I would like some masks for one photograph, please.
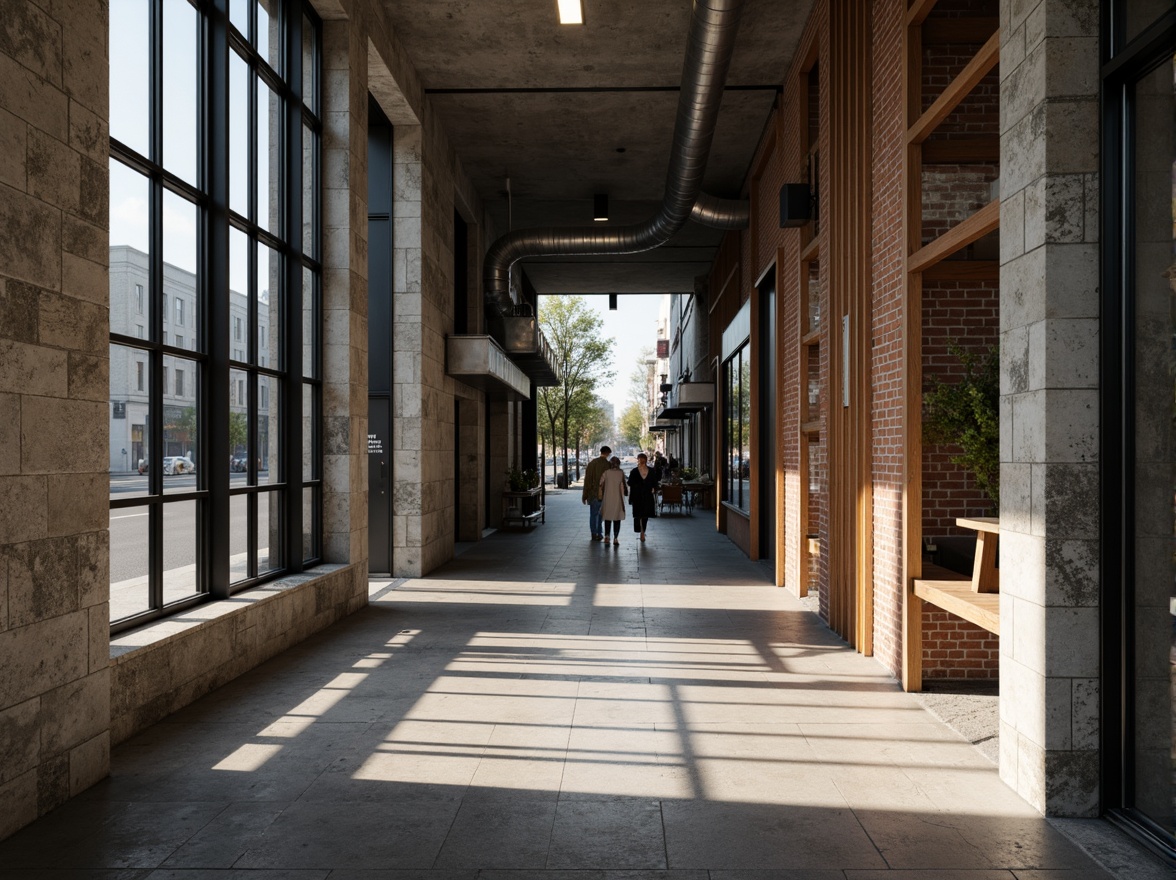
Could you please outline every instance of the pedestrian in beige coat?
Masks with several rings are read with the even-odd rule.
[[[623,473],[620,468],[620,459],[614,456],[609,463],[609,467],[600,478],[601,517],[604,527],[604,541],[608,541],[611,529],[614,545],[619,545],[620,523],[625,519],[625,499],[628,493],[628,487]]]

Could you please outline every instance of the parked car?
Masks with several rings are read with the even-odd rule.
[[[195,473],[196,469],[195,465],[190,458],[179,456],[168,456],[163,459],[163,471],[164,475],[180,475],[188,473]]]
[[[232,457],[230,461],[230,472],[241,473],[246,472],[248,464],[246,457]]]

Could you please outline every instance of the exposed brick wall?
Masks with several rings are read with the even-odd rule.
[[[999,342],[999,286],[993,282],[940,282],[925,284],[923,294],[923,351],[924,389],[931,389],[935,378],[947,381],[961,377],[965,369],[950,349],[954,343],[969,352],[981,354]],[[925,678],[994,678],[998,677],[999,637],[930,605],[925,605],[923,613],[924,640],[923,673]],[[957,446],[925,444],[923,458],[923,534],[929,537],[950,535],[973,536],[973,532],[955,525],[957,516],[993,514],[991,502],[979,491],[970,475],[950,460],[960,452]]]
[[[996,680],[999,676],[999,638],[976,625],[929,605],[924,605],[923,622],[923,678],[928,679],[951,680]]]
[[[985,164],[967,165],[945,164],[925,166],[922,176],[922,243],[926,244],[943,234],[993,199],[992,184],[1000,176],[997,165]]]
[[[982,354],[998,343],[999,325],[999,289],[996,283],[966,282],[925,283],[923,294],[923,350],[924,390],[932,389],[935,380],[949,381],[962,377],[965,369],[951,349],[954,343],[969,353]],[[966,515],[991,515],[992,504],[979,490],[970,476],[958,466],[951,463],[950,458],[959,454],[958,447],[925,443],[924,448],[923,485],[923,529],[925,535],[971,534],[955,525],[955,518]]]
[[[874,657],[898,676],[902,663],[902,616],[903,586],[902,511],[905,435],[902,424],[903,386],[902,306],[905,290],[903,227],[899,221],[904,202],[902,175],[894,171],[902,167],[905,139],[902,82],[902,29],[906,3],[901,0],[877,0],[873,5],[874,46],[873,63],[873,233],[872,332],[874,343],[872,362],[873,506]]]

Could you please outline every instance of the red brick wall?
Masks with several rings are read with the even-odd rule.
[[[903,228],[901,221],[904,199],[902,169],[904,144],[902,73],[902,24],[906,5],[904,0],[877,0],[873,5],[874,52],[873,57],[873,242],[873,295],[872,332],[874,343],[872,360],[873,508],[874,653],[879,662],[898,675],[902,665],[902,500],[904,451],[902,361],[903,356],[902,305],[905,289]]]
[[[982,353],[999,342],[999,289],[996,283],[964,282],[941,282],[924,286],[923,318],[924,326],[923,362],[925,390],[933,387],[933,378],[948,380],[964,374],[959,358],[950,351],[953,342],[969,352]],[[994,678],[998,677],[999,637],[930,605],[924,605],[923,621],[924,635],[923,670],[924,678]],[[958,516],[992,514],[991,503],[978,489],[970,475],[949,460],[960,452],[957,446],[926,444],[923,456],[923,532],[926,537],[950,535],[971,536],[975,534],[954,524]]]
[[[963,375],[964,368],[951,348],[954,343],[969,352],[981,354],[999,343],[999,287],[994,283],[968,282],[926,282],[923,293],[923,350],[924,390],[934,388],[934,380],[950,381]],[[992,515],[991,505],[968,474],[949,460],[959,453],[958,447],[925,443],[924,447],[923,484],[923,530],[925,536],[972,534],[955,526],[956,517],[968,515]]]
[[[925,605],[923,617],[924,648],[923,653],[923,678],[928,679],[950,680],[971,679],[994,680],[999,678],[999,637],[971,623],[932,606]]]

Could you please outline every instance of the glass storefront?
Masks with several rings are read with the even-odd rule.
[[[1176,19],[1171,2],[1111,2],[1108,58],[1104,58],[1103,182],[1105,195],[1103,420],[1104,546],[1104,809],[1172,855],[1176,838],[1176,615],[1176,315]]]
[[[1176,577],[1176,388],[1176,322],[1173,200],[1176,194],[1173,182],[1174,65],[1170,59],[1132,85],[1135,128],[1134,182],[1133,337],[1134,411],[1130,418],[1134,436],[1134,478],[1132,514],[1134,529],[1132,601],[1126,611],[1128,655],[1134,694],[1129,727],[1131,765],[1127,768],[1134,797],[1132,806],[1171,835],[1176,829],[1173,806],[1173,687],[1173,617]]]

